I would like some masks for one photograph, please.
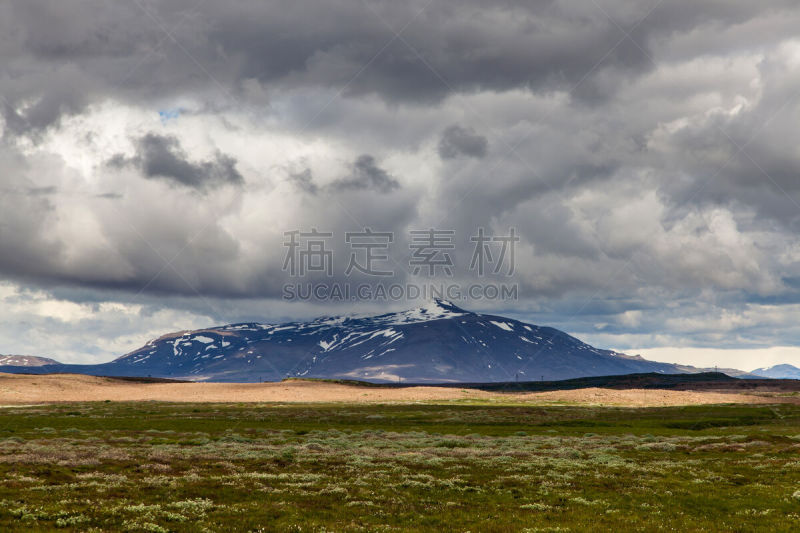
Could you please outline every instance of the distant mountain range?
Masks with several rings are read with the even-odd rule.
[[[38,373],[65,372],[110,376],[133,376],[233,382],[274,381],[289,377],[335,378],[382,382],[435,383],[532,381],[655,372],[665,374],[694,373],[707,369],[649,361],[639,357],[593,347],[557,329],[538,326],[499,316],[469,312],[443,300],[436,300],[424,306],[409,311],[362,317],[334,316],[309,321],[280,324],[245,323],[168,334],[150,341],[142,347],[109,363],[92,365],[45,364],[40,366],[2,366],[0,372]]]
[[[779,379],[800,379],[800,368],[787,364],[779,364],[769,367],[759,368],[752,371],[751,373],[758,376]]]
[[[0,366],[16,366],[25,367],[49,365],[56,364],[60,364],[59,362],[53,359],[42,357],[22,355],[0,355]]]

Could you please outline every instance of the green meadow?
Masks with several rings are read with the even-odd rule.
[[[800,406],[701,406],[640,409],[450,403],[391,405],[105,403],[0,408],[0,530],[5,531],[473,531],[800,531]]]

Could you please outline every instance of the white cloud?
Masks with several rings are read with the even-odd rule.
[[[108,361],[143,345],[148,340],[157,337],[172,329],[194,329],[213,325],[212,319],[199,313],[154,307],[141,304],[108,301],[100,303],[78,303],[54,297],[46,292],[25,290],[14,284],[0,281],[0,344],[3,354],[34,355],[51,357],[65,363],[91,363]]]

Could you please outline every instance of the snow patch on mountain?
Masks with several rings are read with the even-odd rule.
[[[456,318],[463,316],[467,313],[453,305],[451,302],[444,300],[435,300],[420,307],[406,311],[379,316],[375,318],[376,322],[391,325],[398,325],[409,324]]]

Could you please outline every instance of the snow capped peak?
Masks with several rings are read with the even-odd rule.
[[[453,313],[456,313],[460,315],[467,312],[459,308],[447,300],[439,299],[434,299],[411,311],[418,311],[423,314],[427,314],[432,316],[445,315]]]
[[[374,380],[400,380],[417,383],[513,381],[518,378],[563,379],[592,375],[607,375],[640,372],[678,373],[685,371],[673,365],[653,362],[595,348],[553,328],[544,328],[501,316],[467,311],[442,298],[418,302],[418,306],[408,310],[374,315],[324,316],[314,320],[271,324],[242,323],[167,334],[112,362],[99,365],[62,365],[56,370],[118,376],[148,376],[195,380],[230,381],[279,380],[289,376]],[[33,369],[29,367],[23,371],[38,372],[53,368]],[[6,366],[3,368],[21,372],[20,367]]]
[[[777,364],[767,367],[763,367],[753,370],[752,372],[766,371],[779,370],[797,370],[797,367],[787,364]]]
[[[787,379],[800,379],[800,368],[792,365],[784,363],[785,364],[777,364],[772,366],[759,368],[752,371],[751,373],[756,375],[770,378]]]
[[[434,298],[430,304],[431,305],[439,309],[463,313],[467,313],[465,311],[449,301],[444,299]]]
[[[375,317],[375,321],[380,323],[397,325],[415,323],[454,318],[466,315],[468,313],[446,300],[435,299],[426,303],[419,307],[405,311],[383,315]]]

